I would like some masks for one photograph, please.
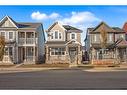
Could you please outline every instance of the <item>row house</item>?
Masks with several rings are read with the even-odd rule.
[[[89,57],[92,63],[92,60],[94,60],[93,63],[95,60],[99,60],[106,59],[107,63],[109,59],[111,61],[114,63],[117,62],[126,62],[127,56],[127,43],[126,39],[125,30],[123,29],[118,28],[120,27],[112,27],[108,26],[105,22],[101,22],[100,24],[95,27],[89,28],[87,30],[87,37],[86,35],[85,41],[86,51],[88,52],[89,56]],[[106,32],[106,39],[107,37],[106,46],[104,50],[104,53],[102,53],[102,33],[105,32]]]
[[[3,58],[4,59],[0,61],[3,63],[34,63],[44,61],[44,57],[45,51],[44,47],[45,39],[43,27],[41,23],[33,23],[19,22],[15,22],[11,17],[7,16],[5,16],[0,22],[0,35],[4,37],[5,39],[6,44],[5,47],[5,52]]]
[[[45,47],[46,45],[46,63],[63,63],[76,64],[80,64],[82,59],[81,38],[81,34],[82,30],[76,28],[68,25],[62,25],[58,22],[56,22],[50,26],[47,31],[46,30],[48,36],[47,41]]]

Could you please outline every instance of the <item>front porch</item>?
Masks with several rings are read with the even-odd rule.
[[[65,44],[60,46],[56,45],[57,46],[46,45],[46,63],[51,64],[59,63],[64,64],[66,63],[71,64],[80,64],[81,62],[81,54],[82,56],[81,51],[81,46],[78,44],[73,45],[67,44]]]
[[[17,58],[19,59],[16,59],[20,62],[19,63],[31,64],[35,64],[37,61],[37,47],[33,47],[35,46],[31,47],[33,46],[28,46],[24,47],[18,47],[18,57]]]
[[[117,48],[109,49],[105,49],[103,53],[102,54],[102,49],[93,48],[91,51],[91,64],[100,65],[107,65],[118,64],[127,63],[127,48],[125,47],[122,48],[118,47]]]

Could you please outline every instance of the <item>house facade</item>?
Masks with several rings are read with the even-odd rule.
[[[12,63],[10,64],[19,63],[28,63],[30,64],[38,62],[44,61],[44,57],[45,51],[44,47],[45,39],[43,28],[42,24],[40,23],[29,23],[21,22],[23,23],[17,22],[15,22],[11,17],[7,16],[5,16],[0,22],[0,35],[4,37],[6,42],[5,49],[4,53],[3,60],[0,61],[3,63]]]
[[[89,57],[92,64],[95,63],[97,63],[98,60],[103,60],[101,61],[105,60],[108,64],[108,62],[111,63],[115,63],[120,62],[127,63],[127,41],[125,40],[126,36],[125,37],[125,32],[124,30],[119,28],[120,27],[112,27],[108,26],[105,22],[101,22],[100,24],[95,27],[91,28],[88,28],[87,31],[87,35],[85,41],[86,50],[89,54]],[[103,37],[102,34],[104,31],[106,35],[106,39],[107,39],[105,44],[105,48],[103,50],[102,45],[102,41]]]
[[[81,30],[71,26],[67,25],[62,25],[58,22],[55,22],[54,24],[49,27],[47,31],[46,31],[48,36],[47,41],[45,47],[46,45],[46,63],[65,63],[76,64],[80,64],[82,59],[82,55],[81,42],[81,32],[82,32]]]

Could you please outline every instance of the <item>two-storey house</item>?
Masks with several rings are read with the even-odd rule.
[[[5,16],[0,22],[0,35],[4,37],[5,37],[6,46],[5,47],[5,52],[3,58],[3,60],[1,60],[1,63],[30,63],[30,64],[45,60],[43,59],[45,53],[44,48],[45,37],[44,34],[43,27],[41,23],[32,23],[20,22],[16,22],[11,18],[9,16]]]
[[[115,61],[114,59],[118,59],[122,62],[126,62],[127,54],[127,49],[126,51],[127,45],[127,43],[125,39],[125,32],[124,30],[119,28],[120,27],[112,27],[108,26],[105,22],[101,22],[100,24],[95,27],[91,28],[88,28],[87,31],[87,35],[85,39],[85,43],[86,49],[89,54],[90,58],[90,60],[98,60],[102,59],[102,57],[107,60],[109,59],[109,60],[113,59],[112,60]],[[105,32],[104,31],[106,32],[106,37],[107,39],[106,44],[106,48],[104,49],[104,53],[102,53],[102,36],[101,32]]]
[[[46,63],[65,63],[80,64],[81,62],[82,55],[81,46],[81,32],[82,32],[81,30],[71,26],[67,25],[62,25],[58,22],[55,22],[54,24],[49,27],[47,31],[46,31],[48,36],[46,44]]]

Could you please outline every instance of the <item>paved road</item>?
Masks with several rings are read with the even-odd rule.
[[[49,90],[50,89],[54,89],[58,90],[60,89],[64,90],[65,89],[69,90],[74,89],[72,90],[79,89],[115,89],[127,89],[127,71],[115,72],[87,72],[82,70],[78,70],[72,69],[70,70],[50,70],[44,71],[30,72],[22,73],[24,72],[16,73],[0,74],[0,89],[36,89],[45,89]]]

